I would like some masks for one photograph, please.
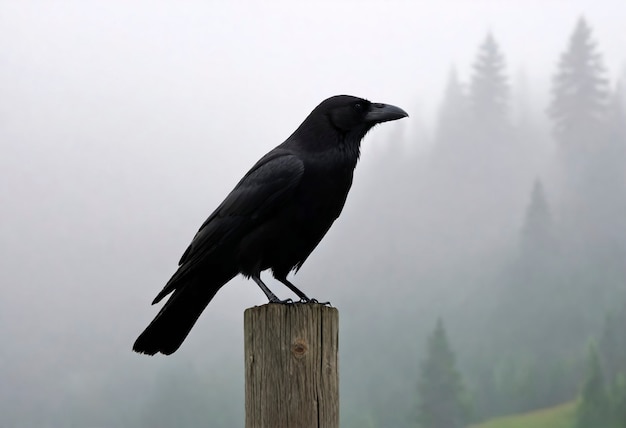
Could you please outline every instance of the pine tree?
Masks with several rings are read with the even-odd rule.
[[[609,428],[626,428],[626,337],[624,334],[624,325],[626,325],[626,304],[622,304],[620,310],[609,314],[606,318],[603,333],[599,345],[600,354],[605,368],[604,372],[608,381],[608,391],[610,396],[611,414],[611,418],[613,425]]]
[[[626,374],[619,374],[616,378],[611,388],[611,408],[612,406],[611,419],[612,424],[609,428],[626,428]]]
[[[534,184],[531,196],[531,200],[526,213],[525,222],[522,231],[522,251],[524,256],[528,257],[532,256],[533,259],[543,259],[554,250],[554,239],[552,227],[552,220],[549,207],[541,180],[537,179]]]
[[[558,141],[563,177],[563,198],[565,206],[562,211],[568,213],[563,218],[569,238],[573,241],[570,246],[598,267],[597,275],[612,271],[609,275],[619,275],[620,269],[617,265],[603,266],[606,261],[619,258],[612,253],[618,252],[620,257],[626,256],[624,249],[626,218],[622,213],[626,210],[625,161],[626,150],[620,149],[619,136],[621,125],[619,96],[615,96],[612,103],[605,68],[590,28],[584,18],[580,18],[570,39],[567,50],[562,54],[553,83],[553,97],[549,110],[554,123],[554,135]],[[619,282],[625,278],[616,278]]]
[[[462,140],[464,149],[456,153],[461,160],[450,173],[456,180],[452,189],[458,207],[451,207],[462,214],[461,233],[470,235],[478,244],[476,250],[480,252],[497,245],[502,245],[504,240],[503,230],[511,230],[517,202],[527,191],[521,184],[523,180],[520,176],[525,175],[527,158],[520,154],[520,144],[509,119],[509,96],[510,92],[506,74],[504,57],[492,34],[489,33],[479,48],[475,59],[467,97],[468,120]],[[472,224],[472,230],[468,232],[467,224]]]
[[[610,399],[607,390],[598,354],[594,345],[589,347],[587,375],[582,389],[581,398],[577,411],[576,428],[588,428],[605,427],[609,426],[611,417],[611,408]]]
[[[597,51],[596,44],[592,37],[592,32],[585,19],[581,17],[570,39],[568,49],[562,55],[558,66],[558,70],[553,80],[553,99],[548,111],[554,122],[554,129],[556,138],[565,145],[571,146],[570,150],[584,152],[591,149],[601,135],[607,112],[608,83],[601,55]]]
[[[418,401],[417,414],[419,426],[423,428],[459,428],[464,427],[468,419],[468,408],[463,383],[460,375],[456,368],[455,356],[449,344],[443,322],[440,318],[428,341],[427,354],[420,367],[420,377],[418,383]]]
[[[473,70],[468,92],[469,122],[465,138],[471,151],[466,160],[467,179],[474,182],[475,188],[470,190],[477,196],[476,204],[492,207],[496,204],[500,206],[512,206],[527,191],[518,184],[524,180],[521,176],[525,174],[527,159],[517,133],[510,121],[510,90],[506,73],[506,66],[504,57],[492,34],[488,34],[479,48],[478,53],[473,65]],[[512,217],[507,212],[502,219],[491,219],[505,222]],[[490,226],[493,230],[507,225],[503,224],[496,226]],[[491,209],[483,215],[492,215],[495,210]],[[485,200],[479,199],[482,191],[485,195]],[[487,237],[490,231],[481,231]]]
[[[621,310],[608,314],[605,320],[603,333],[599,343],[599,349],[606,368],[606,373],[609,379],[614,379],[620,374],[626,375],[626,336],[624,333],[624,326],[626,326],[626,304],[623,304]]]
[[[470,107],[478,128],[484,128],[489,132],[505,127],[508,123],[509,88],[505,71],[505,60],[492,34],[490,32],[479,49],[478,55],[473,66],[473,74],[469,90]]]

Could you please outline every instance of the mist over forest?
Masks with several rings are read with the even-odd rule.
[[[0,4],[0,179],[0,427],[67,427],[242,426],[244,418],[243,310],[266,301],[255,283],[237,277],[217,294],[179,351],[169,357],[145,357],[130,352],[133,341],[158,310],[149,304],[175,270],[178,259],[201,223],[259,157],[284,140],[322,99],[340,92],[401,106],[411,117],[372,130],[363,142],[361,158],[344,212],[293,280],[308,296],[330,301],[340,312],[340,402],[342,427],[437,427],[427,416],[428,393],[438,381],[436,361],[444,361],[444,373],[452,374],[449,401],[441,400],[459,427],[501,416],[545,408],[580,399],[579,427],[590,426],[586,401],[601,378],[607,418],[626,406],[626,133],[625,8],[614,2],[552,2],[540,5],[444,2],[456,16],[425,2],[381,4],[348,2],[294,5],[273,1],[265,8],[248,2],[227,6],[107,3],[50,5],[11,1]],[[266,273],[269,287],[281,298],[295,297]],[[625,427],[619,414],[605,426]]]

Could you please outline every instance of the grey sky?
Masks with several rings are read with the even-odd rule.
[[[282,104],[303,106],[284,121],[287,130],[310,106],[329,94],[356,93],[375,99],[392,96],[392,101],[432,113],[451,63],[457,65],[462,75],[466,75],[476,49],[488,30],[494,33],[506,55],[511,73],[523,66],[531,78],[552,71],[577,18],[584,12],[592,26],[613,75],[624,65],[626,7],[618,0],[590,1],[471,1],[257,2],[3,2],[0,20],[3,35],[0,45],[5,63],[4,78],[17,83],[10,86],[17,91],[27,89],[70,91],[66,96],[84,96],[95,102],[117,101],[116,96],[128,99],[126,109],[175,103],[192,104],[204,118],[211,116],[224,126],[233,125],[233,107],[248,115],[246,123],[272,125],[266,118]],[[261,99],[267,111],[254,114]]]
[[[314,105],[331,94],[346,93],[403,106],[411,115],[407,132],[429,125],[437,108],[451,63],[456,65],[465,80],[475,52],[489,30],[494,33],[506,56],[511,76],[523,65],[531,85],[546,85],[578,17],[583,13],[591,24],[613,77],[623,68],[626,51],[626,6],[620,1],[539,1],[257,2],[46,2],[4,1],[0,3],[0,115],[2,224],[4,264],[54,244],[81,249],[82,245],[110,245],[101,251],[132,248],[120,238],[136,239],[137,251],[148,251],[145,242],[167,248],[163,256],[147,255],[165,264],[150,287],[136,293],[156,293],[196,227],[257,158],[289,135]],[[57,268],[64,250],[35,255]],[[171,247],[164,236],[176,236]],[[111,286],[126,290],[124,283]],[[418,139],[409,144],[426,144]]]
[[[290,134],[314,105],[331,94],[349,93],[399,105],[409,111],[408,132],[429,125],[439,103],[451,63],[456,64],[463,79],[467,78],[473,57],[488,30],[494,33],[506,56],[511,76],[523,65],[531,85],[546,85],[578,17],[583,13],[591,24],[613,77],[623,66],[626,53],[626,6],[620,1],[567,1],[229,2],[47,2],[3,1],[0,5],[0,112],[2,227],[6,262],[34,251],[32,242],[39,242],[38,249],[63,242],[74,249],[86,245],[130,246],[120,239],[130,230],[139,251],[146,251],[144,233],[154,245],[165,246],[164,265],[151,288],[136,292],[152,294],[158,289],[196,227],[257,158]],[[62,250],[40,256],[44,265],[62,256]],[[177,237],[170,248],[162,234]],[[425,141],[410,139],[413,146],[425,145]],[[378,149],[365,146],[364,156]]]

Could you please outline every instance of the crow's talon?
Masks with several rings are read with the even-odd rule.
[[[295,302],[290,298],[283,300],[277,299],[273,300],[275,299],[270,300],[269,303],[282,304],[292,304]]]
[[[330,302],[321,302],[314,298],[305,299],[303,298],[297,303],[301,303],[305,304],[309,303],[314,304],[318,304],[326,306],[332,306]]]

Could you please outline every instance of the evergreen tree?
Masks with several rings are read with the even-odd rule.
[[[457,114],[466,117],[454,133],[458,141],[451,160],[441,169],[451,177],[449,190],[444,195],[455,198],[445,209],[459,213],[459,225],[451,224],[451,232],[476,242],[475,251],[481,252],[498,245],[503,245],[505,238],[502,232],[513,230],[512,220],[517,210],[518,201],[527,192],[520,175],[525,175],[526,160],[520,153],[518,141],[509,120],[509,88],[505,71],[504,57],[493,36],[489,33],[480,46],[474,63],[467,98],[457,110]],[[459,99],[458,85],[452,80],[448,93]],[[454,124],[448,123],[448,133]],[[445,131],[441,129],[440,134],[445,135]],[[472,223],[471,230],[466,227]],[[458,226],[458,232],[453,229]]]
[[[465,138],[468,142],[471,152],[466,161],[467,179],[474,183],[473,194],[477,196],[476,204],[490,206],[489,211],[482,214],[493,215],[493,206],[513,206],[527,191],[519,184],[525,180],[520,177],[525,174],[527,159],[517,133],[510,121],[510,90],[506,73],[506,66],[504,57],[492,34],[488,34],[479,48],[478,53],[473,65],[473,70],[468,92],[469,124]],[[488,221],[499,220],[504,221],[511,218],[512,213],[503,213],[506,217],[499,219],[491,217]],[[491,229],[508,226],[491,224]],[[480,232],[488,236],[489,228]],[[484,192],[485,200],[481,200],[480,192]]]
[[[614,379],[621,374],[626,375],[626,336],[624,333],[624,328],[626,325],[626,303],[619,311],[609,314],[606,318],[604,326],[604,330],[599,343],[599,347],[606,370],[608,379]]]
[[[610,397],[611,417],[612,425],[609,425],[610,428],[626,428],[626,335],[624,335],[624,325],[626,325],[626,304],[622,304],[620,310],[609,314],[606,318],[603,333],[601,337],[599,349],[603,364],[605,374],[608,381],[608,392]]]
[[[571,292],[570,282],[562,273],[562,261],[549,203],[541,180],[535,179],[519,238],[519,252],[503,270],[498,280],[499,286],[494,295],[497,303],[491,316],[490,337],[494,344],[492,353],[498,355],[497,362],[494,366],[492,379],[499,403],[498,413],[517,413],[558,404],[571,398],[579,389],[579,379],[570,362],[563,363],[581,351],[580,328],[584,321],[581,316],[580,303]]]
[[[619,96],[611,103],[605,68],[588,24],[583,17],[578,22],[565,52],[561,57],[553,85],[553,98],[549,111],[554,123],[555,136],[559,142],[564,181],[562,215],[564,236],[572,258],[570,264],[582,268],[576,273],[578,283],[572,286],[590,289],[598,278],[602,278],[603,287],[591,297],[598,300],[610,298],[609,294],[622,287],[626,277],[622,261],[626,255],[626,194],[624,150],[619,149],[620,108]],[[594,307],[594,302],[589,301],[589,306]],[[616,125],[612,131],[612,121]]]
[[[612,406],[611,419],[612,424],[610,428],[626,428],[626,374],[619,374],[616,378],[611,389],[611,408]]]
[[[601,135],[607,112],[608,83],[601,55],[597,51],[596,44],[592,38],[592,32],[585,19],[581,17],[570,39],[568,49],[562,55],[558,66],[558,70],[553,80],[553,99],[548,112],[553,119],[555,135],[559,141],[570,147],[570,151],[583,153],[591,149]]]
[[[606,194],[611,193],[607,187],[614,181],[611,173],[614,169],[602,165],[607,161],[608,113],[609,90],[605,67],[588,23],[582,16],[578,21],[569,41],[568,47],[559,60],[557,71],[553,78],[552,99],[548,112],[553,121],[554,135],[559,143],[566,188],[565,193],[570,205],[566,208],[572,215],[570,220],[574,229],[587,231],[584,241],[594,240],[604,232],[598,229],[600,224],[599,219],[608,211]]]
[[[418,400],[417,415],[420,428],[463,428],[468,420],[468,408],[463,383],[460,375],[456,368],[455,356],[449,344],[443,322],[440,318],[433,332],[429,338],[426,358],[422,362],[420,368],[420,377],[418,383]]]
[[[522,231],[522,249],[523,257],[537,259],[545,259],[554,249],[554,239],[552,227],[552,219],[541,180],[537,179],[534,184]]]
[[[581,399],[577,411],[576,428],[597,428],[610,426],[611,412],[611,406],[598,354],[594,345],[591,345],[589,349],[587,375],[582,390]]]
[[[469,90],[469,98],[472,114],[477,126],[489,132],[505,127],[508,123],[509,89],[505,72],[505,60],[492,34],[490,32],[479,49],[478,55],[473,66],[473,74]]]

